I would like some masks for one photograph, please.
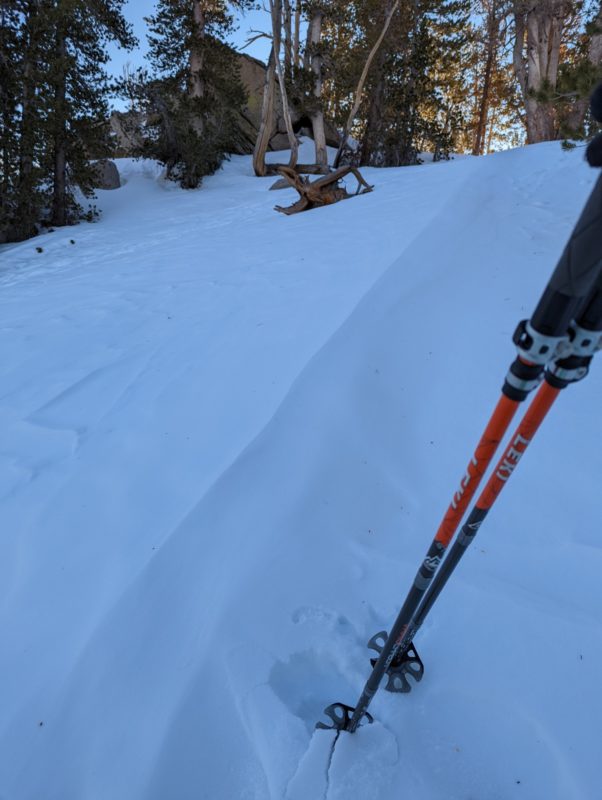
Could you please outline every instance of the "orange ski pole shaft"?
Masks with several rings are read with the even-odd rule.
[[[583,379],[588,373],[592,358],[602,344],[602,272],[591,296],[570,331],[571,346],[566,356],[554,360],[546,367],[545,378],[478,499],[449,552],[420,603],[418,610],[398,646],[401,653],[409,649],[413,639],[453,571],[476,535],[481,525],[521,459],[560,392],[569,385]]]
[[[478,485],[518,405],[539,383],[542,374],[547,368],[546,384],[538,394],[538,401],[528,418],[536,431],[560,389],[584,376],[600,337],[593,334],[602,331],[602,240],[599,233],[602,220],[602,176],[599,176],[551,277],[530,319],[520,322],[512,339],[519,353],[506,376],[503,393],[460,486],[415,577],[404,603],[390,632],[376,634],[368,644],[380,653],[355,707],[334,703],[324,709],[332,724],[318,723],[316,727],[354,732],[364,719],[372,720],[367,710],[385,674],[390,675],[386,689],[393,691],[409,691],[402,678],[410,661],[420,666],[414,677],[419,680],[422,675],[422,664],[417,654],[404,662],[404,653],[409,653],[413,631],[417,630],[417,621],[425,616],[447,579],[442,573],[460,540],[465,541],[466,525],[439,570],[444,554]],[[602,142],[592,150],[588,148],[588,158],[592,166],[602,166]],[[480,499],[485,503],[501,491],[501,485],[489,483]],[[485,515],[488,511],[477,504],[476,510]],[[602,101],[597,107],[602,121]],[[523,450],[515,446],[513,450],[522,455]],[[602,84],[597,93],[602,97]],[[506,450],[505,458],[513,454]]]
[[[326,708],[325,713],[331,718],[333,725],[318,722],[316,728],[344,728],[353,733],[364,717],[372,721],[366,710],[373,696],[379,688],[380,680],[391,664],[398,650],[397,642],[405,641],[409,625],[433,577],[458,526],[517,410],[522,399],[528,395],[526,390],[523,397],[512,398],[503,393],[479,441],[458,489],[455,493],[413,582],[389,637],[384,631],[385,649],[390,651],[390,656],[381,654],[382,662],[376,666],[365,687],[356,709],[337,703]],[[379,633],[371,639],[369,646],[381,649],[376,643],[383,633]],[[538,366],[532,377],[537,378],[543,368]]]
[[[401,652],[409,646],[454,570],[473,540],[497,498],[508,481],[563,387],[554,387],[546,380],[539,389],[486,484],[454,543],[421,602],[411,623],[399,644]]]
[[[519,406],[519,401],[513,400],[502,394],[470,461],[458,489],[455,493],[435,535],[434,540],[446,548],[453,537],[465,512],[492,460]]]

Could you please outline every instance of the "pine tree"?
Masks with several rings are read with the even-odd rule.
[[[18,151],[17,140],[14,134],[18,124],[19,84],[19,16],[16,3],[3,0],[0,6],[0,184],[0,243],[7,240],[15,215],[15,196],[18,177]]]
[[[132,46],[134,40],[121,13],[122,0],[16,0],[2,5],[2,126],[0,136],[2,171],[1,229],[4,239],[19,240],[35,234],[40,224],[65,225],[76,221],[84,214],[77,197],[92,197],[96,174],[92,160],[110,154],[108,115],[109,80],[104,67],[108,59],[105,46],[108,41],[116,41],[123,46]]]
[[[495,86],[500,70],[501,55],[503,46],[502,25],[509,12],[508,0],[480,0],[477,7],[482,19],[482,24],[477,29],[473,47],[471,64],[475,80],[473,119],[474,135],[471,145],[472,155],[482,155],[486,150],[488,126]]]
[[[435,159],[447,156],[455,146],[459,134],[465,124],[465,109],[468,90],[467,49],[471,34],[469,21],[470,3],[466,0],[448,0],[436,3],[431,0],[405,0],[392,28],[369,90],[370,99],[362,149],[362,164],[403,165],[420,163],[420,151],[431,150]]]
[[[513,5],[515,36],[513,61],[516,78],[520,86],[524,101],[527,144],[556,139],[559,134],[559,128],[552,98],[556,91],[561,50],[566,31],[574,22],[581,10],[582,3],[573,3],[566,0],[514,0]]]
[[[432,149],[434,159],[447,158],[456,148],[461,141],[463,132],[469,124],[470,69],[469,62],[475,32],[470,20],[471,0],[446,0],[436,4],[426,15],[431,59],[426,68],[430,79],[430,90],[422,102],[421,115],[426,121],[423,149]]]
[[[46,20],[46,55],[49,68],[42,94],[45,104],[46,145],[44,159],[45,170],[52,175],[50,224],[57,226],[68,224],[81,216],[82,210],[76,196],[76,186],[85,198],[92,197],[96,174],[92,161],[110,154],[108,97],[110,92],[110,85],[104,66],[108,60],[105,45],[110,41],[116,41],[123,47],[132,46],[134,42],[131,32],[121,12],[125,0],[58,0],[48,8]]]
[[[330,62],[325,91],[328,108],[339,124],[350,108],[351,86],[355,85],[370,52],[386,27],[385,37],[372,62],[363,94],[363,99],[352,133],[361,144],[355,158],[365,165],[403,165],[419,163],[421,150],[430,150],[436,158],[446,157],[462,138],[469,106],[469,83],[468,54],[473,30],[470,21],[471,0],[401,0],[397,8],[393,0],[353,0],[347,7],[346,19],[338,19],[327,27]],[[390,26],[385,27],[391,13]]]
[[[240,80],[236,55],[226,43],[226,37],[232,31],[234,22],[230,7],[244,8],[250,4],[247,0],[232,3],[195,0],[191,3],[180,0],[159,0],[155,13],[146,20],[151,32],[149,36],[151,76],[141,73],[129,89],[148,120],[141,154],[156,158],[166,165],[168,177],[179,181],[184,188],[196,188],[204,175],[210,174],[218,168],[228,150],[235,147],[239,136],[237,119],[246,99]]]
[[[19,2],[3,2],[0,12],[0,91],[2,99],[0,142],[2,168],[0,206],[0,240],[20,240],[35,234],[44,200],[43,192],[40,186],[41,173],[39,168],[40,148],[39,102],[37,90],[42,78],[41,42],[43,27],[43,18],[40,0],[23,0]]]
[[[602,79],[602,2],[598,2],[593,8],[586,9],[590,12],[583,14],[579,28],[564,44],[563,58],[559,67],[559,74],[555,93],[550,99],[554,106],[558,121],[559,137],[588,138],[593,132],[593,122],[589,114],[589,98],[594,88]]]

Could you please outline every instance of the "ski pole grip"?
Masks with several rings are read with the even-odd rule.
[[[571,323],[583,312],[584,307],[590,307],[592,295],[597,296],[602,274],[602,176],[599,176],[565,247],[558,263],[530,319],[520,322],[512,338],[519,354],[506,375],[502,391],[504,395],[515,402],[522,402],[541,380],[545,367],[556,359],[563,348],[568,343]],[[602,83],[592,97],[592,111],[597,110],[602,116]],[[588,316],[597,316],[597,303]]]
[[[602,271],[602,176],[599,176],[538,305],[530,320],[532,328],[541,334],[556,336],[565,334],[572,317],[576,317],[582,301],[590,295]],[[602,122],[602,82],[593,91],[590,100],[590,107],[592,115],[597,121]],[[587,159],[591,166],[602,167],[602,161],[598,158],[591,159],[588,147]],[[600,133],[590,144],[590,146],[600,141]],[[598,144],[594,149],[599,149]]]
[[[602,270],[602,176],[599,176],[561,256],[557,266],[530,320],[531,327],[539,333],[549,336],[564,336],[571,321],[577,315],[579,308],[591,292]]]

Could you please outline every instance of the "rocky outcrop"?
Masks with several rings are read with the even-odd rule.
[[[266,65],[262,62],[245,54],[238,54],[241,80],[247,94],[247,104],[241,116],[241,128],[245,132],[243,146],[238,152],[247,153],[252,153],[260,126]],[[273,132],[268,150],[284,150],[289,148],[280,95],[276,90],[274,109]],[[312,136],[311,120],[293,107],[291,111],[291,117],[295,133]],[[326,123],[327,144],[337,148],[340,140],[337,130],[333,125]]]
[[[121,184],[118,169],[114,162],[108,159],[101,159],[93,163],[96,175],[94,186],[95,189],[111,190],[120,188]]]
[[[134,155],[137,148],[141,146],[142,142],[139,132],[141,126],[144,121],[144,115],[138,112],[131,111],[127,112],[122,112],[112,111],[109,122],[114,144],[114,157],[130,157]]]
[[[241,154],[252,154],[260,127],[266,66],[261,61],[245,54],[238,54],[241,80],[247,95],[247,103],[240,116],[240,139],[232,146],[232,151]],[[137,132],[143,119],[140,114],[133,112],[112,112],[110,123],[115,142],[115,156],[130,156],[141,143]],[[274,105],[273,133],[270,141],[269,150],[287,150],[289,146],[279,93],[277,90]],[[312,136],[311,121],[293,108],[290,112],[295,133]],[[337,130],[333,125],[326,123],[326,132],[327,144],[333,147],[338,147],[339,137]]]

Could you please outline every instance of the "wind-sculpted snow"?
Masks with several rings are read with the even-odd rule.
[[[4,382],[0,399],[3,551],[0,588],[0,797],[9,800],[231,800],[364,800],[407,796],[417,800],[535,798],[589,800],[597,796],[602,638],[599,580],[602,550],[596,538],[600,369],[581,385],[567,390],[419,636],[426,677],[408,696],[378,694],[371,707],[377,721],[353,736],[313,730],[327,703],[355,703],[369,671],[368,637],[391,623],[494,402],[512,354],[511,332],[535,304],[594,177],[574,154],[548,144],[490,157],[400,170],[367,170],[375,193],[293,218],[274,214],[270,180],[252,178],[249,158],[235,158],[196,193],[165,186],[151,163],[121,163],[123,189],[101,195],[101,222],[61,231],[1,251]]]

